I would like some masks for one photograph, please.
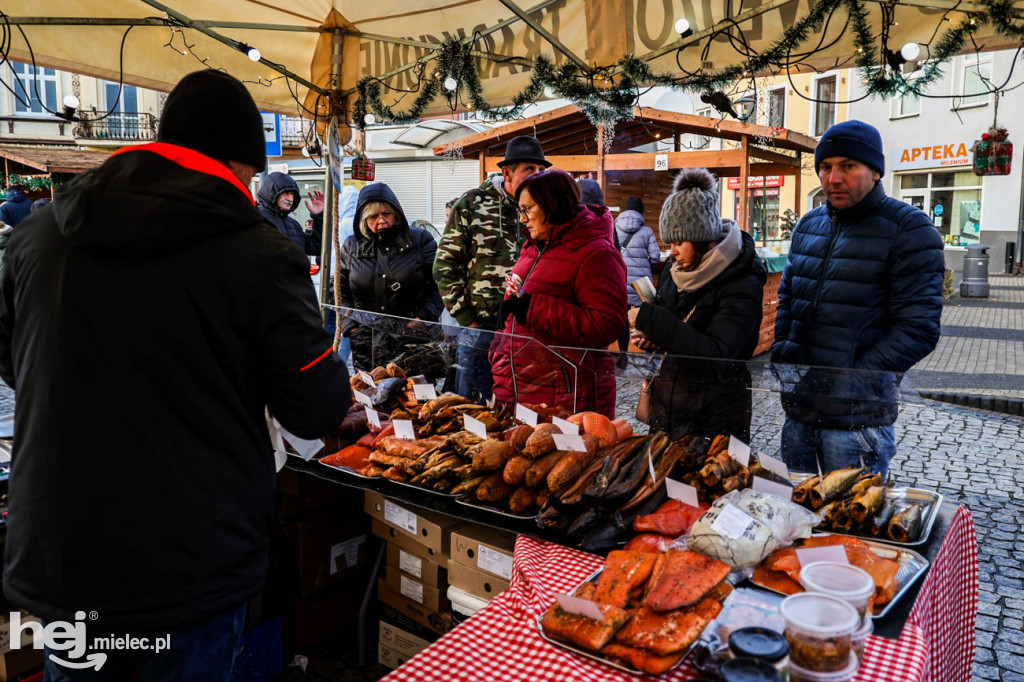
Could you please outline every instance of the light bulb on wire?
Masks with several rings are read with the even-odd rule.
[[[443,84],[445,89],[449,91],[455,91],[458,86],[458,81],[454,77],[449,76],[445,80]]]
[[[262,56],[259,50],[245,43],[239,42],[237,45],[237,49],[241,52],[247,55],[250,60],[254,62],[259,62]]]
[[[911,62],[917,60],[920,55],[920,46],[914,42],[907,42],[901,49],[900,53],[904,60]]]
[[[80,104],[79,98],[72,94],[69,94],[63,98],[63,105],[71,109],[77,109]]]
[[[363,119],[366,125],[373,125],[376,121],[375,116],[371,113],[366,113]]]
[[[692,35],[692,30],[689,21],[684,18],[679,18],[674,25],[675,30],[680,36],[684,38]]]
[[[545,86],[544,89],[544,93],[545,97],[549,98],[553,98],[555,97],[555,93],[553,89],[549,86]]]

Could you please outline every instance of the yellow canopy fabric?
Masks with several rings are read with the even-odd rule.
[[[529,82],[528,62],[543,53],[559,63],[577,59],[591,66],[610,66],[627,54],[649,59],[653,70],[680,75],[684,70],[715,69],[743,62],[742,50],[766,49],[815,4],[810,0],[759,0],[743,2],[716,0],[280,0],[5,0],[0,10],[25,33],[38,64],[117,81],[121,74],[120,45],[129,21],[141,22],[124,39],[123,78],[126,83],[167,91],[185,74],[205,66],[221,68],[245,81],[263,110],[289,114],[329,111],[322,95],[206,34],[201,29],[258,49],[264,58],[281,66],[318,89],[350,91],[362,75],[386,76],[426,56],[447,37],[475,37],[485,99],[495,105],[505,104]],[[906,42],[921,43],[923,60],[936,35],[967,17],[966,11],[983,11],[981,4],[948,0],[904,0],[896,4],[887,42],[897,51]],[[832,22],[804,46],[814,53],[805,66],[821,69],[853,66],[856,51],[845,11],[840,8]],[[415,96],[415,70],[406,70],[386,80],[386,103],[409,104]],[[974,39],[985,51],[1015,46],[1020,43],[983,24]],[[14,27],[7,57],[16,61],[32,61],[28,46]],[[340,80],[331,83],[332,29],[339,31]],[[709,32],[730,24],[742,29],[742,42],[720,36],[709,43]],[[883,29],[882,3],[866,2],[875,35]],[[682,41],[673,26],[678,19],[686,17],[695,34]],[[517,16],[511,7],[523,10],[548,37]],[[439,98],[427,114],[447,112],[444,98]],[[160,24],[170,16],[179,27]],[[1024,9],[1024,0],[1013,3],[1016,10]],[[677,62],[677,47],[686,45]]]

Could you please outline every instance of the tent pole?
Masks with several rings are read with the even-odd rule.
[[[338,238],[338,199],[340,187],[336,189],[331,171],[334,161],[333,150],[340,149],[340,142],[334,139],[336,132],[344,122],[339,115],[339,104],[344,101],[332,98],[331,118],[327,128],[326,140],[328,161],[325,166],[324,189],[325,208],[322,227],[329,238],[322,238],[320,260],[321,265],[318,297],[322,305],[336,304],[331,287],[331,282],[341,275],[337,262],[332,262],[333,247]],[[332,47],[330,81],[330,90],[336,93],[340,85],[341,75],[343,37],[340,31],[334,30],[332,34]],[[334,345],[337,350],[341,324],[340,313],[336,313],[336,328]],[[327,308],[321,308],[323,322],[326,328],[327,317],[332,311]],[[343,176],[342,159],[337,159],[339,170],[339,182],[344,182]]]

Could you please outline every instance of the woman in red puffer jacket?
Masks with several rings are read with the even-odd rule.
[[[625,266],[612,241],[612,221],[607,208],[581,205],[578,186],[566,172],[548,169],[528,177],[517,189],[516,197],[522,224],[529,236],[511,273],[509,288],[499,310],[499,321],[504,321],[504,334],[498,336],[491,350],[495,398],[500,402],[544,403],[561,406],[575,412],[593,410],[614,419],[616,393],[613,358],[604,350],[615,340],[626,322]]]

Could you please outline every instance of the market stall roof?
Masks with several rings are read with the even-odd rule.
[[[1020,19],[1024,0],[997,3],[999,12],[984,3],[924,0],[881,2],[870,0],[775,0],[759,3],[725,2],[677,3],[636,0],[533,0],[529,6],[520,0],[300,0],[5,0],[0,16],[12,29],[2,52],[11,60],[37,64],[166,91],[187,73],[203,67],[221,68],[245,81],[263,110],[307,115],[326,109],[324,95],[331,91],[339,105],[354,92],[358,79],[368,75],[386,84],[381,100],[405,109],[421,84],[416,74],[432,75],[443,40],[453,37],[471,44],[483,98],[491,105],[506,104],[528,84],[537,56],[550,57],[556,67],[571,63],[583,69],[613,68],[625,57],[634,56],[657,73],[675,77],[739,66],[773,48],[787,29],[802,27],[801,41],[785,53],[785,69],[834,69],[855,65],[859,54],[878,63],[910,42],[919,45],[921,62],[935,57],[949,31],[979,17],[956,44],[961,51],[1002,49],[1019,45],[1019,35],[989,18],[998,14],[1006,25]],[[435,96],[424,115],[447,112],[451,98]],[[687,19],[691,34],[677,33],[676,21]],[[864,30],[870,31],[871,49],[864,49]]]
[[[0,145],[0,154],[11,173],[27,174],[78,173],[98,167],[110,156],[109,152],[40,146],[36,147]]]
[[[461,128],[475,132],[484,130],[485,126],[475,123],[438,119],[430,119],[409,127],[392,140],[392,144],[397,144],[417,148],[426,148],[439,137],[450,131]]]
[[[760,140],[767,146],[797,152],[813,152],[817,142],[815,138],[782,127],[769,127],[729,120],[667,111],[650,108],[633,107],[633,120],[618,124],[614,129],[615,139],[611,148],[612,153],[623,152],[663,139],[671,139],[674,134],[690,134],[736,141],[753,138]],[[471,135],[435,148],[435,155],[460,147],[464,156],[503,157],[506,143],[514,136],[529,135],[539,138],[546,155],[563,155],[596,154],[595,125],[574,105],[567,106]]]

